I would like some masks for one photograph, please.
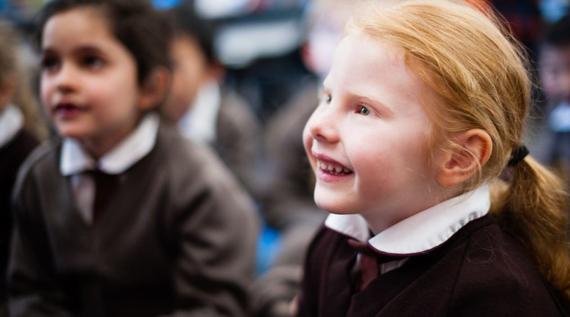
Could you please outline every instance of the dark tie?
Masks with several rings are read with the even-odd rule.
[[[360,257],[357,277],[356,282],[357,290],[360,291],[366,288],[372,281],[378,277],[380,270],[380,265],[392,261],[402,259],[394,256],[383,255],[375,251],[367,242],[363,242],[353,239],[349,239],[347,242],[349,246],[357,251]]]
[[[108,174],[99,170],[94,170],[87,173],[93,178],[95,190],[94,196],[93,211],[93,222],[95,223],[102,215],[112,199],[113,194],[117,191],[118,175],[114,175]]]

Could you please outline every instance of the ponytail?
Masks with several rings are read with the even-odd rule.
[[[544,277],[570,300],[570,257],[568,249],[566,195],[559,179],[529,156],[519,152],[519,147],[523,134],[524,125],[531,102],[532,83],[527,72],[528,61],[523,49],[501,24],[501,19],[495,16],[491,10],[478,10],[466,5],[449,1],[425,1],[403,1],[391,7],[374,10],[366,9],[348,25],[348,32],[363,32],[380,41],[387,41],[403,49],[408,67],[429,87],[440,97],[440,101],[428,106],[434,127],[434,140],[441,141],[454,134],[472,129],[481,129],[487,132],[493,141],[493,150],[489,159],[480,170],[480,174],[465,186],[467,191],[485,182],[497,179],[504,172],[511,173],[509,182],[493,186],[492,211],[497,217],[502,227],[515,235],[530,252]],[[512,157],[511,166],[504,168]]]
[[[503,228],[513,233],[532,253],[539,269],[545,278],[568,298],[570,298],[570,258],[567,232],[568,226],[567,217],[567,197],[560,179],[528,155],[524,160],[509,168],[512,172],[512,179],[510,185],[493,203],[500,207],[495,209],[500,223]]]

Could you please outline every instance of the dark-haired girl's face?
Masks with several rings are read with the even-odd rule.
[[[132,55],[113,35],[106,20],[99,9],[93,8],[76,8],[56,15],[50,18],[44,27],[42,40],[41,99],[61,136],[78,139],[91,154],[97,157],[109,151],[134,129],[142,113],[141,92],[137,82],[137,72],[136,63]]]

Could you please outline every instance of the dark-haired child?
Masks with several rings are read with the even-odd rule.
[[[163,108],[163,113],[166,118],[177,123],[184,135],[198,142],[210,145],[246,188],[255,195],[257,191],[256,184],[255,166],[259,140],[259,124],[252,110],[244,100],[224,84],[225,69],[216,56],[214,44],[214,25],[200,16],[188,5],[182,5],[167,12],[167,16],[174,26],[175,35],[169,49],[174,63],[172,88]]]
[[[170,37],[169,24],[144,1],[96,0],[53,0],[48,3],[40,15],[41,79],[41,99],[61,138],[36,150],[24,165],[19,176],[14,198],[15,231],[9,269],[10,315],[18,316],[245,316],[248,298],[247,287],[253,271],[257,223],[251,202],[222,165],[207,149],[187,141],[172,128],[162,124],[153,110],[163,101],[169,79],[167,47]]]

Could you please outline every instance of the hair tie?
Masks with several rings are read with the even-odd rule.
[[[514,166],[521,162],[529,153],[529,151],[525,145],[520,145],[512,151],[510,160],[508,162],[507,166]]]

